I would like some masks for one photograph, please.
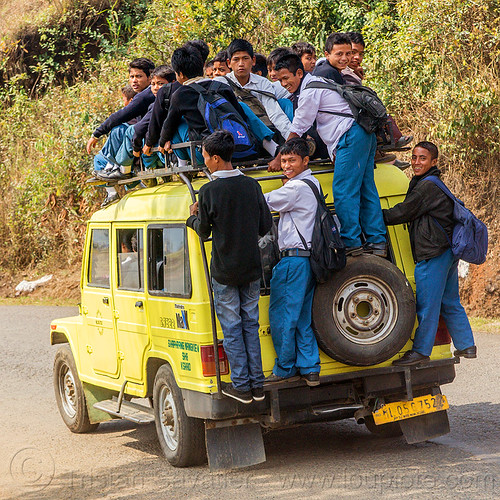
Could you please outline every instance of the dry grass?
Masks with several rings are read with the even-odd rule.
[[[38,16],[52,5],[57,4],[60,2],[47,0],[3,0],[0,5],[0,38],[4,37],[9,38],[17,33],[20,27],[33,18]]]

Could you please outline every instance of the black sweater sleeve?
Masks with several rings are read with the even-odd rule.
[[[150,104],[154,102],[155,98],[149,86],[148,88],[136,95],[129,104],[111,115],[94,131],[93,136],[97,138],[107,134],[115,127],[123,123],[125,123],[135,118],[144,116],[146,113]]]
[[[193,215],[188,218],[186,222],[186,225],[196,231],[197,234],[204,240],[208,239],[212,231],[212,225],[210,213],[209,205],[205,202],[202,189],[199,194],[199,202],[198,206],[199,208],[198,215]]]
[[[143,144],[143,140],[146,135],[150,121],[153,109],[153,104],[151,104],[148,109],[146,114],[139,122],[134,125],[134,134],[132,142],[134,152],[135,151],[141,151]]]
[[[162,127],[159,142],[160,146],[163,146],[167,141],[171,141],[176,130],[181,122],[183,114],[181,105],[182,103],[182,96],[185,92],[183,87],[173,95],[170,101],[170,105],[167,116]]]
[[[168,114],[170,100],[172,95],[181,85],[179,82],[175,81],[160,88],[155,101],[145,141],[145,144],[150,147],[153,147],[157,145],[160,139],[162,127],[165,120]],[[166,99],[166,95],[170,95],[170,98]]]
[[[339,84],[346,84],[340,72],[335,68],[326,60],[324,60],[317,64],[314,69],[312,73],[313,76],[318,76],[333,80],[334,81]]]

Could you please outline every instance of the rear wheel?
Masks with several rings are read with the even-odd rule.
[[[366,366],[377,364],[387,360],[399,352],[409,339],[414,325],[416,312],[414,294],[406,278],[397,267],[386,260],[372,255],[365,255],[348,259],[345,268],[335,273],[329,281],[317,286],[313,304],[313,318],[316,336],[321,349],[332,358],[349,365]]]
[[[206,461],[206,454],[204,430],[204,422],[200,419],[192,418],[187,416],[185,411],[181,392],[175,381],[171,368],[168,364],[164,364],[159,369],[156,375],[153,390],[153,398],[156,429],[161,447],[169,463],[178,467],[183,467],[201,464]]]
[[[93,431],[98,427],[98,423],[92,424],[89,419],[84,391],[78,374],[70,346],[66,345],[59,348],[56,354],[54,362],[53,378],[56,400],[61,415],[65,423],[70,430],[75,433],[84,433]]]

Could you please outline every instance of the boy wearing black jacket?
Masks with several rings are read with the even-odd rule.
[[[476,348],[471,328],[466,314],[460,302],[458,279],[458,261],[453,255],[450,245],[454,225],[453,214],[453,201],[438,187],[426,179],[431,176],[440,177],[440,172],[437,167],[438,149],[432,142],[420,142],[413,150],[411,162],[415,175],[412,179],[404,201],[389,209],[383,210],[384,220],[387,225],[409,223],[410,239],[413,255],[416,262],[415,273],[418,327],[415,333],[413,348],[392,364],[403,366],[416,365],[429,361],[434,342],[440,315],[443,317],[456,348],[455,355],[470,358],[476,358]]]
[[[264,378],[262,367],[259,333],[259,315],[258,304],[260,293],[261,264],[258,243],[259,236],[264,236],[271,228],[272,218],[258,182],[232,167],[231,160],[234,149],[234,137],[224,129],[213,133],[204,140],[202,153],[206,165],[215,180],[203,185],[199,192],[199,201],[190,207],[191,216],[187,220],[186,225],[194,230],[205,240],[212,234],[212,249],[211,272],[216,312],[224,334],[224,347],[230,364],[232,384],[223,384],[222,393],[243,403],[264,400],[263,388]]]

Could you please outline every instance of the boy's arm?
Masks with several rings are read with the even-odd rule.
[[[204,240],[208,239],[212,231],[212,225],[210,221],[209,212],[208,208],[204,200],[203,192],[199,192],[198,211],[198,215],[192,215],[186,220],[186,225],[192,229]]]
[[[98,138],[110,132],[113,128],[134,118],[145,115],[150,104],[154,102],[155,98],[149,86],[147,89],[136,95],[128,105],[114,113],[97,128],[93,133],[93,137]]]
[[[170,106],[167,117],[164,122],[161,131],[159,142],[159,146],[163,147],[166,143],[171,141],[177,129],[181,122],[183,114],[180,105],[179,94],[182,98],[182,92],[179,91],[174,94],[171,101]]]
[[[269,208],[274,211],[283,212],[291,211],[295,207],[297,199],[297,193],[293,182],[288,182],[282,187],[265,194],[264,195],[265,200]]]
[[[272,226],[273,221],[272,216],[261,189],[260,185],[257,185],[257,189],[259,201],[259,211],[260,215],[259,226],[259,236],[263,236],[269,232]]]
[[[298,102],[298,106],[295,112],[292,124],[290,130],[290,134],[295,134],[300,137],[312,127],[317,116],[321,100],[321,96],[319,92],[316,92],[317,89],[304,89],[300,94]]]
[[[291,128],[291,123],[287,116],[281,108],[278,102],[275,98],[270,97],[260,94],[259,98],[265,108],[270,120],[278,130],[285,140],[288,138]],[[269,81],[265,80],[260,89],[269,92],[275,96],[275,89]]]
[[[153,105],[150,105],[148,111],[141,121],[134,125],[134,135],[132,140],[133,150],[135,152],[141,152],[143,145],[143,140],[146,135],[152,114],[153,110]]]
[[[404,201],[397,204],[393,207],[389,209],[384,209],[383,212],[384,221],[386,225],[396,225],[410,222],[414,220],[429,211],[429,209],[422,195],[416,187],[406,197]]]

